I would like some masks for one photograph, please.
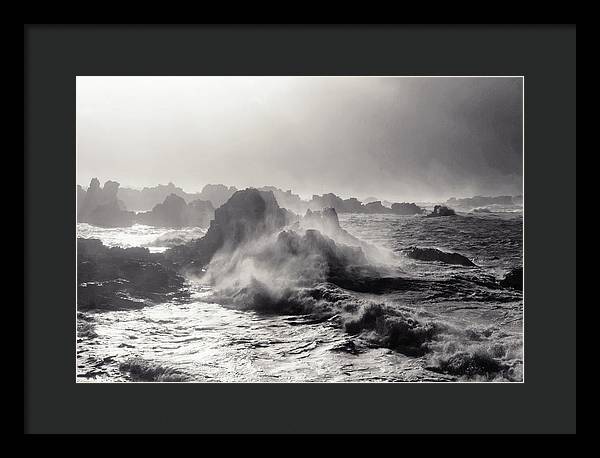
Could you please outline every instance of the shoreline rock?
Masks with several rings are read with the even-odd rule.
[[[404,255],[412,259],[423,261],[438,261],[447,264],[460,265],[468,267],[477,267],[474,263],[466,257],[458,253],[452,252],[446,252],[433,248],[427,248],[411,247],[401,251]]]
[[[426,217],[435,217],[454,216],[456,215],[455,211],[451,208],[445,206],[439,205],[435,205],[433,211],[429,214],[426,215]]]

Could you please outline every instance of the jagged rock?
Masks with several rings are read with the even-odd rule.
[[[341,230],[337,213],[334,208],[326,208],[321,211],[312,211],[308,209],[304,217],[299,221],[298,228],[307,229],[316,229],[333,237]]]
[[[325,208],[321,211],[315,211],[307,210],[306,215],[295,224],[291,225],[291,229],[298,231],[310,229],[314,229],[331,238],[337,243],[361,248],[371,263],[379,263],[384,255],[380,249],[363,241],[352,235],[341,227],[339,223],[339,219],[335,208]]]
[[[364,210],[366,213],[379,214],[383,214],[392,213],[392,209],[384,206],[382,205],[381,201],[374,201],[376,202],[371,202],[364,205]]]
[[[517,267],[508,272],[502,280],[500,281],[500,285],[503,287],[511,288],[522,291],[523,289],[523,267]]]
[[[185,225],[185,213],[187,205],[184,199],[174,194],[170,194],[165,198],[164,202],[156,205],[151,212],[143,213],[138,215],[138,221],[149,225],[167,227],[180,228]]]
[[[186,211],[186,225],[188,226],[206,228],[209,226],[210,222],[214,217],[214,208],[211,202],[198,199],[188,203]]]
[[[202,227],[207,227],[214,216],[214,209],[210,202],[197,200],[187,204],[183,198],[171,193],[165,198],[164,202],[156,205],[151,212],[138,213],[136,216],[136,221],[142,224],[161,227],[178,228],[193,226]]]
[[[390,206],[394,214],[403,215],[410,215],[421,214],[424,210],[420,207],[413,203],[407,203],[404,202],[400,203],[394,203]]]
[[[184,280],[160,254],[151,254],[148,249],[138,247],[125,249],[117,247],[109,248],[103,245],[101,240],[77,238],[78,272],[78,308],[118,309],[122,308],[141,307],[150,302],[164,302],[175,297],[182,297],[186,294],[182,289]]]
[[[449,253],[433,248],[424,248],[412,247],[401,251],[403,254],[412,259],[423,261],[437,261],[449,264],[461,265],[471,267],[476,266],[474,263],[464,256],[457,253]]]
[[[273,233],[287,224],[289,216],[287,211],[279,207],[272,192],[263,192],[253,188],[249,188],[242,191],[235,192],[227,202],[215,210],[215,216],[211,223],[206,235],[202,238],[182,246],[172,248],[165,253],[168,258],[181,265],[202,267],[208,263],[216,251],[225,245],[232,249],[236,247],[245,241]]]
[[[120,188],[118,192],[118,196],[124,203],[128,209],[140,212],[146,212],[151,210],[156,205],[163,202],[169,195],[174,194],[183,199],[189,204],[196,200],[211,202],[214,209],[221,205],[236,191],[236,187],[228,187],[221,184],[214,185],[212,184],[205,185],[201,192],[191,193],[185,191],[181,188],[170,182],[166,185],[159,184],[153,187],[145,187],[141,190],[128,188]]]
[[[284,191],[280,189],[273,186],[264,186],[257,189],[260,191],[270,191],[272,192],[280,207],[287,209],[293,212],[301,214],[305,213],[308,208],[309,202],[303,200],[298,194],[293,194],[291,190]]]
[[[435,205],[437,206],[434,206],[433,212],[425,216],[430,217],[454,216],[456,214],[454,210],[448,207],[440,205]]]
[[[211,202],[214,208],[217,208],[221,206],[231,198],[231,197],[237,190],[234,186],[228,187],[222,184],[208,184],[204,186],[204,187],[198,197],[199,199]]]
[[[476,208],[471,211],[474,213],[491,213],[491,210],[488,208],[482,207],[484,208]]]
[[[192,194],[186,193],[182,188],[175,186],[171,181],[166,185],[160,184],[154,187],[145,187],[141,190],[126,188],[120,188],[118,192],[118,196],[125,204],[128,209],[139,212],[151,210],[157,204],[164,202],[167,196],[174,194],[182,198],[187,202],[199,197],[198,194]]]
[[[321,196],[317,195],[313,195],[312,199],[308,204],[309,208],[313,210],[319,210],[325,208],[333,208],[339,213],[357,213],[380,214],[390,214],[411,215],[421,213],[423,210],[413,203],[394,203],[384,202],[377,200],[372,200],[363,205],[357,198],[342,199],[334,194],[330,193]]]
[[[78,197],[77,214],[78,222],[83,222],[102,227],[125,227],[133,224],[135,215],[133,212],[126,211],[123,202],[119,201],[117,197],[119,183],[112,181],[107,181],[102,189],[97,178],[93,178],[86,192],[80,187],[77,188]]]

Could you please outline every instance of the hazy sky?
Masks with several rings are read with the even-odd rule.
[[[272,185],[307,196],[328,192],[362,198],[373,196],[394,201],[444,199],[451,196],[518,194],[522,193],[522,78],[502,78],[217,77],[77,77],[77,183],[87,186],[92,177],[119,181],[122,186],[143,187],[171,181],[190,192],[199,191],[206,183],[221,183],[238,187]]]

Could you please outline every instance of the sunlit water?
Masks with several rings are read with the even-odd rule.
[[[362,353],[354,354],[338,350],[351,339],[360,344],[359,338],[349,336],[333,321],[315,322],[310,316],[281,316],[229,309],[206,300],[211,291],[204,286],[189,284],[194,293],[191,302],[184,304],[166,303],[138,310],[79,313],[79,324],[90,325],[92,332],[78,332],[77,355],[77,381],[107,382],[140,380],[123,368],[123,364],[134,360],[144,368],[173,371],[176,377],[153,377],[156,381],[241,382],[302,382],[443,381],[457,379],[427,369],[431,356],[409,357],[388,349],[364,345]],[[434,247],[447,251],[456,251],[471,258],[480,267],[470,268],[407,260],[401,261],[403,269],[418,277],[441,279],[461,275],[502,277],[512,266],[522,265],[522,214],[518,212],[492,214],[463,214],[450,218],[425,218],[420,216],[340,214],[340,225],[361,239],[395,251],[411,246]],[[479,335],[473,344],[495,345],[513,353],[511,362],[522,371],[522,294],[513,292],[497,293],[505,296],[483,300],[481,291],[473,293],[473,299],[412,300],[391,294],[387,299],[436,317],[460,329],[490,329],[483,343]],[[130,228],[106,229],[79,224],[78,236],[99,238],[109,246],[147,246],[158,252],[167,249],[152,242],[170,231],[144,226],[134,226]],[[439,343],[440,350],[456,344],[453,337]]]
[[[183,228],[177,230],[150,226],[138,224],[128,227],[118,228],[104,228],[90,225],[86,223],[77,223],[77,236],[84,238],[96,238],[101,240],[105,246],[126,248],[133,247],[143,247],[148,248],[150,252],[163,252],[172,245],[169,242],[175,239],[188,240],[201,237],[205,234],[205,230],[197,227]]]

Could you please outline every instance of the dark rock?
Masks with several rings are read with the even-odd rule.
[[[320,196],[314,194],[312,200],[308,203],[311,210],[319,210],[325,208],[334,208],[337,213],[356,213],[379,214],[388,214],[411,215],[421,213],[423,210],[413,203],[391,203],[368,199],[365,205],[355,198],[342,199],[334,194],[331,193]]]
[[[473,262],[461,254],[444,252],[434,248],[424,248],[412,247],[401,251],[407,256],[407,257],[422,261],[437,261],[445,263],[472,267],[476,266]]]
[[[272,193],[259,191],[253,188],[249,188],[242,191],[235,192],[227,202],[215,210],[215,216],[211,223],[206,235],[202,238],[184,245],[169,249],[165,254],[167,258],[183,266],[192,267],[203,267],[208,263],[216,251],[227,243],[229,248],[233,249],[245,241],[258,238],[263,235],[271,234],[285,226],[288,220],[288,212],[280,208]]]
[[[452,209],[448,207],[440,205],[435,205],[437,206],[434,206],[433,212],[425,216],[430,217],[455,216],[455,211]]]
[[[145,248],[109,248],[105,246],[97,239],[86,239],[78,238],[77,243],[78,269],[78,309],[96,308],[101,309],[116,309],[141,307],[149,303],[163,302],[175,298],[182,298],[186,296],[186,292],[182,290],[185,281],[160,254],[152,254]]]
[[[394,203],[391,205],[392,213],[400,215],[410,215],[421,214],[424,210],[418,206],[414,203],[409,203],[403,202],[401,203]]]
[[[500,281],[500,285],[503,287],[511,288],[522,291],[523,289],[523,267],[517,267],[508,272],[502,280]]]
[[[386,207],[382,205],[381,201],[374,201],[376,202],[371,202],[364,205],[364,211],[365,213],[376,214],[382,214],[393,213],[393,209]]]
[[[153,226],[173,228],[192,227],[207,227],[214,216],[214,209],[211,203],[207,201],[195,200],[187,204],[183,198],[175,194],[170,194],[165,198],[164,202],[156,205],[150,212],[138,213],[135,220],[140,223]]]

